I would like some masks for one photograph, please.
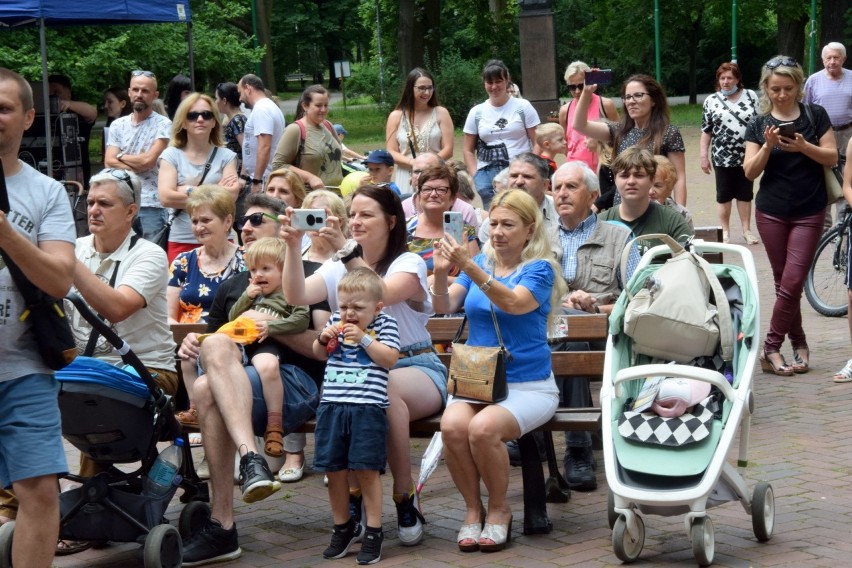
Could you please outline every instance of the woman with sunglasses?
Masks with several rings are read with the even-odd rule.
[[[585,74],[592,69],[584,61],[573,61],[566,67],[564,79],[572,99],[559,109],[559,123],[565,131],[565,138],[567,142],[566,161],[578,160],[587,164],[593,172],[597,172],[599,163],[598,156],[586,143],[586,136],[575,130],[573,124],[578,105],[578,99],[584,88]],[[596,121],[604,119],[614,122],[618,122],[619,118],[614,102],[610,99],[592,93],[587,112],[587,120]]]
[[[184,210],[189,199],[196,187],[201,184],[216,184],[228,190],[235,202],[239,192],[236,154],[223,146],[220,117],[212,97],[199,93],[194,93],[187,96],[177,109],[172,126],[172,136],[170,145],[159,157],[158,191],[161,205],[174,209],[168,243],[167,256],[171,263],[179,253],[195,250],[199,243],[194,235],[189,216]]]
[[[573,128],[581,134],[610,144],[614,148],[613,159],[628,148],[636,146],[651,150],[653,154],[666,156],[674,165],[678,175],[673,194],[675,201],[686,207],[687,197],[685,159],[685,146],[679,129],[670,123],[669,109],[666,95],[662,86],[650,76],[642,74],[630,76],[623,84],[621,94],[625,108],[625,114],[622,120],[616,123],[608,123],[600,121],[589,121],[588,114],[597,85],[585,85],[580,95],[573,121]],[[621,198],[616,191],[613,195],[613,204],[618,204]]]
[[[292,208],[282,220],[280,237],[286,241],[288,250],[283,273],[283,291],[288,300],[307,305],[327,299],[332,310],[338,309],[337,284],[347,271],[359,267],[368,267],[381,276],[384,282],[384,311],[397,319],[401,346],[399,362],[390,370],[388,385],[388,460],[393,479],[393,498],[397,509],[399,536],[402,545],[416,545],[423,537],[423,520],[414,488],[411,467],[409,422],[432,415],[440,411],[446,400],[446,370],[435,353],[425,324],[433,311],[428,289],[425,263],[420,257],[408,251],[404,216],[400,200],[393,191],[373,185],[366,185],[355,190],[350,205],[349,229],[353,239],[348,241],[341,230],[339,219],[329,215],[327,225],[318,231],[318,236],[327,240],[336,253],[333,261],[324,264],[313,274],[306,278],[299,254],[302,232],[291,227]],[[361,494],[353,493],[349,499],[358,523],[361,519]]]
[[[388,118],[386,128],[386,149],[393,157],[395,165],[393,180],[403,196],[411,193],[413,189],[410,184],[410,180],[413,160],[418,155],[428,152],[433,152],[445,160],[452,158],[454,143],[454,125],[447,109],[439,105],[436,87],[432,75],[424,69],[417,67],[408,74],[399,102]]]
[[[809,372],[810,355],[801,315],[801,300],[805,279],[822,233],[827,199],[823,167],[835,164],[838,158],[834,134],[827,112],[820,106],[802,104],[804,76],[801,66],[791,57],[777,56],[768,61],[763,67],[760,80],[760,113],[746,130],[745,156],[743,165],[745,176],[751,181],[762,175],[756,199],[755,221],[772,269],[776,293],[776,299],[760,360],[763,371],[781,376]],[[793,352],[793,364],[789,365],[780,351],[785,338],[789,338]]]
[[[329,106],[329,92],[321,85],[310,85],[302,94],[298,103],[294,122],[287,126],[278,144],[273,160],[272,169],[276,170],[285,166],[298,174],[309,189],[321,189],[327,186],[337,188],[344,177],[341,163],[342,147],[333,126],[326,118]]]

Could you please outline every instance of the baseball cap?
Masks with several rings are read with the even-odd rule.
[[[384,150],[375,150],[368,155],[364,163],[383,164],[389,166],[394,166],[394,160],[392,156],[388,151]]]
[[[335,131],[338,135],[348,135],[348,131],[344,128],[342,124],[334,124],[333,127]]]

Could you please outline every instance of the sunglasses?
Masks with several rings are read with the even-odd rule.
[[[136,193],[129,175],[125,170],[113,168],[105,168],[102,172],[108,174],[114,178],[125,184],[131,192],[132,197],[135,204],[136,198]]]
[[[209,111],[203,111],[199,112],[193,111],[189,111],[191,112],[187,112],[187,119],[190,121],[196,121],[200,117],[206,120],[213,120],[214,116],[213,112]]]
[[[790,57],[775,57],[767,62],[765,66],[768,70],[773,70],[781,66],[788,67],[797,67],[798,65],[797,61]]]
[[[150,78],[156,78],[155,74],[153,72],[145,70],[134,70],[130,73],[132,77],[144,76]]]
[[[584,83],[580,83],[578,84],[567,84],[569,91],[582,90],[583,90],[584,86]]]
[[[245,226],[246,222],[250,223],[252,227],[258,227],[262,225],[264,221],[264,217],[273,220],[277,223],[279,219],[275,216],[264,212],[258,212],[241,217],[237,219],[237,227],[241,228]]]

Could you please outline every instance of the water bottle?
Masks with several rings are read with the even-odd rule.
[[[145,495],[156,497],[160,497],[165,495],[171,490],[172,486],[180,483],[180,476],[177,474],[181,467],[183,455],[182,449],[184,442],[182,438],[177,438],[175,442],[160,453],[154,462],[148,474],[144,479],[143,491]]]

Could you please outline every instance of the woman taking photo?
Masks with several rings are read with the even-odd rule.
[[[687,202],[685,159],[685,148],[682,137],[677,127],[670,124],[669,109],[666,95],[662,87],[651,76],[639,74],[629,77],[622,86],[622,97],[626,112],[620,123],[607,123],[588,120],[588,110],[598,85],[586,85],[580,95],[574,119],[574,129],[580,133],[594,139],[609,143],[614,148],[613,159],[629,147],[637,146],[651,150],[653,154],[666,156],[674,164],[678,177],[674,191],[674,200],[685,207]],[[621,201],[617,191],[614,195],[614,205]]]
[[[423,517],[419,509],[411,468],[409,422],[435,414],[441,410],[446,398],[446,369],[435,354],[426,325],[433,309],[428,291],[425,263],[420,257],[407,251],[405,221],[399,198],[385,187],[368,185],[358,188],[352,195],[349,224],[352,240],[347,241],[341,230],[339,218],[329,216],[327,224],[317,232],[319,238],[325,238],[336,252],[335,260],[326,263],[306,279],[299,253],[302,233],[290,226],[291,209],[286,217],[281,217],[281,236],[287,243],[283,276],[283,291],[289,301],[299,303],[327,300],[333,312],[338,309],[337,284],[346,272],[357,267],[369,267],[384,278],[384,311],[398,320],[401,347],[399,362],[390,370],[388,388],[390,406],[387,410],[388,432],[388,460],[393,479],[393,498],[397,509],[399,538],[403,545],[416,545],[423,537]],[[349,499],[356,516],[360,519],[361,497],[353,494]]]
[[[386,148],[394,158],[395,165],[393,181],[403,195],[412,193],[410,182],[412,163],[415,157],[426,152],[433,152],[445,160],[452,158],[454,142],[454,126],[448,111],[444,107],[439,106],[437,93],[433,78],[429,72],[421,68],[415,68],[409,73],[400,99],[394,111],[389,115],[386,126]]]
[[[434,258],[435,272],[431,293],[436,313],[455,313],[463,308],[469,320],[468,346],[498,346],[492,309],[495,314],[505,346],[513,357],[505,364],[509,392],[508,398],[500,403],[486,404],[474,400],[451,397],[441,419],[441,426],[446,464],[465,502],[466,514],[457,538],[458,547],[465,552],[502,550],[511,536],[512,514],[506,499],[509,479],[509,457],[505,442],[516,439],[550,419],[557,408],[559,395],[551,367],[550,352],[546,336],[551,306],[557,306],[564,290],[559,266],[554,262],[540,211],[534,199],[523,190],[509,190],[496,196],[489,212],[491,234],[482,254],[471,259],[467,247],[446,238],[439,242]],[[461,266],[462,274],[448,287],[448,272],[451,266]],[[479,481],[484,482],[488,495],[488,508],[484,508]]]
[[[508,69],[501,60],[489,60],[482,71],[482,79],[488,96],[488,100],[472,108],[464,124],[464,161],[468,172],[474,179],[476,188],[482,199],[484,208],[488,208],[494,195],[492,180],[503,169],[509,166],[510,159],[521,153],[532,151],[535,139],[535,127],[541,123],[538,115],[528,100],[512,97],[507,89],[511,81]]]
[[[178,107],[172,126],[172,136],[170,145],[159,157],[158,191],[160,201],[164,207],[175,209],[169,234],[167,255],[170,263],[180,253],[195,249],[198,245],[189,217],[184,210],[196,186],[203,184],[216,184],[228,190],[234,202],[239,192],[236,156],[232,151],[222,147],[222,138],[219,114],[211,97],[200,93],[191,93]]]
[[[776,293],[776,299],[760,360],[763,371],[781,376],[791,376],[795,373],[806,373],[809,369],[810,354],[803,326],[800,305],[805,279],[821,235],[827,199],[823,166],[831,166],[838,160],[834,134],[826,111],[820,105],[802,105],[804,76],[801,66],[791,57],[777,56],[768,61],[763,68],[760,80],[760,113],[747,129],[744,165],[745,176],[751,181],[762,175],[756,199],[756,225],[763,242],[772,269]],[[780,351],[785,338],[789,338],[793,351],[793,364],[789,366]]]
[[[326,119],[328,112],[328,92],[322,85],[313,85],[304,90],[299,100],[294,122],[287,126],[275,152],[272,165],[273,171],[286,166],[300,176],[308,188],[321,189],[327,186],[338,188],[343,177],[341,162],[342,149],[341,144],[333,127]]]
[[[728,62],[721,64],[716,72],[716,93],[705,100],[703,107],[700,147],[700,165],[705,174],[710,174],[711,166],[715,173],[717,209],[723,232],[723,242],[729,242],[732,201],[736,201],[745,242],[750,245],[758,244],[759,240],[750,231],[753,190],[753,181],[746,177],[742,165],[744,156],[746,129],[758,114],[758,99],[754,91],[744,88],[741,72],[736,63]]]
[[[433,273],[433,258],[436,243],[444,237],[444,213],[448,212],[458,197],[459,183],[457,174],[447,165],[426,167],[418,178],[416,191],[419,196],[419,214],[407,220],[408,250],[417,254],[425,261],[429,275]],[[472,257],[479,253],[480,248],[476,236],[476,229],[468,223],[463,223],[464,238],[468,254]],[[453,280],[461,270],[454,266],[448,274]]]
[[[348,216],[343,200],[337,195],[327,190],[315,190],[306,196],[302,204],[303,209],[322,209],[338,219],[341,231],[347,238],[349,237]],[[327,239],[321,237],[314,230],[306,233],[308,240],[306,244],[303,239],[302,259],[322,264],[331,259],[336,250],[331,247]]]

